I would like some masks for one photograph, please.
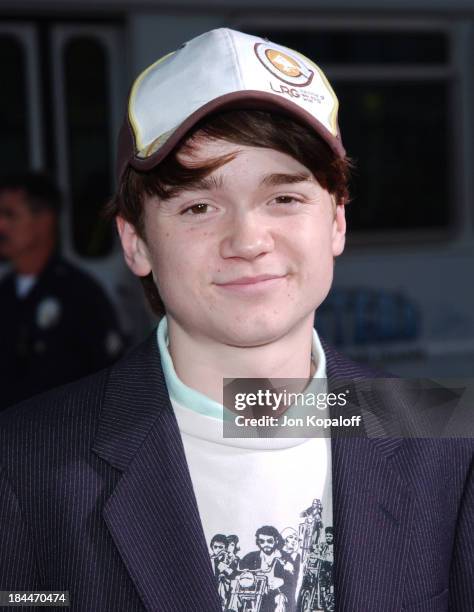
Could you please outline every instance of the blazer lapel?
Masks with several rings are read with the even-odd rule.
[[[179,431],[165,384],[154,333],[146,344],[142,345],[127,359],[112,369],[106,390],[102,415],[93,450],[101,457],[123,473],[114,492],[106,503],[103,516],[128,571],[147,610],[157,610],[221,612],[217,590]]]
[[[154,333],[149,340],[111,370],[93,450],[122,474],[115,490],[105,505],[103,515],[117,548],[147,610],[157,610],[221,612],[221,607],[179,431],[165,384]],[[413,509],[411,492],[398,471],[395,456],[404,440],[357,438],[333,438],[332,446],[333,505],[335,536],[335,583],[338,612],[358,610],[383,610],[387,612],[401,609],[405,567]],[[328,380],[362,378],[374,375],[340,356],[325,345]]]
[[[397,454],[404,444],[403,439],[383,438],[354,437],[336,437],[332,438],[333,504],[335,539],[335,589],[338,612],[358,610],[383,610],[389,612],[402,609],[404,580],[407,564],[410,528],[412,524],[414,505],[410,487],[403,479]],[[337,379],[375,378],[377,374],[359,366],[339,355],[331,347],[325,346],[329,386]]]

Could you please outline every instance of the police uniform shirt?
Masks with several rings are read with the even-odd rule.
[[[6,276],[0,283],[0,379],[1,385],[0,410],[38,393],[77,379],[111,364],[123,352],[123,338],[119,328],[115,312],[104,292],[91,277],[56,254],[50,260],[45,268],[30,285],[26,292],[21,290],[22,283],[18,284],[18,277],[13,273]]]

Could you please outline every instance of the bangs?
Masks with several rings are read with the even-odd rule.
[[[183,164],[179,158],[179,152],[188,152],[192,155],[195,148],[207,140],[223,140],[236,145],[273,149],[292,157],[308,168],[322,187],[335,197],[337,204],[345,204],[349,201],[348,184],[351,165],[349,158],[340,159],[322,138],[308,127],[285,115],[271,112],[254,110],[250,111],[235,110],[204,117],[186,134],[173,151],[156,167],[148,171],[138,171],[129,167],[124,176],[115,201],[116,209],[110,212],[122,216],[142,231],[143,196],[156,197],[162,200],[169,199],[188,189],[233,159],[235,155],[231,154],[208,159],[195,165],[191,163]]]
[[[204,163],[194,164],[190,163],[184,164],[178,159],[178,154],[187,151],[192,152],[195,148],[195,141],[188,141],[167,157],[159,166],[159,171],[154,169],[146,173],[143,173],[139,180],[142,191],[149,196],[156,196],[162,200],[166,200],[176,196],[182,192],[191,189],[216,170],[235,158],[235,154],[229,154],[207,159]]]

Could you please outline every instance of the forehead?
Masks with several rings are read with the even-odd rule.
[[[227,161],[211,173],[211,175],[224,175],[230,173],[235,173],[237,169],[245,170],[247,176],[271,171],[280,172],[303,172],[311,174],[308,168],[292,156],[270,148],[250,146],[234,143],[221,139],[213,139],[201,136],[197,133],[194,137],[187,141],[177,153],[178,162],[190,167],[197,167],[221,158],[228,157]]]
[[[26,191],[21,188],[8,188],[0,190],[0,207],[2,210],[6,210],[18,212],[23,211],[29,211],[28,201],[28,197]]]

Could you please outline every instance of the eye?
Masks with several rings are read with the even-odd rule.
[[[294,197],[296,196],[288,195],[283,195],[279,196],[275,196],[274,201],[278,204],[297,204],[301,203],[301,199]]]
[[[200,202],[192,205],[180,212],[181,215],[201,215],[206,213],[209,211],[210,205],[204,202]]]

